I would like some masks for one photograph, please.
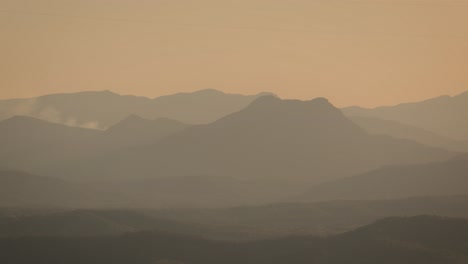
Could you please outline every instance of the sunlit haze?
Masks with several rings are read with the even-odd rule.
[[[336,106],[359,105],[369,107],[421,100],[446,94],[455,95],[468,89],[468,0],[295,0],[291,1],[263,0],[234,1],[198,0],[171,1],[167,0],[68,0],[0,0],[0,99],[30,97],[53,93],[74,92],[86,90],[111,90],[118,93],[151,97],[210,88],[232,93],[253,94],[263,91],[273,92],[284,98],[312,99],[319,96],[328,98]]]

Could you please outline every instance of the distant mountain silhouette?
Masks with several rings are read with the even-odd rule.
[[[436,133],[440,135],[458,140],[468,140],[468,122],[465,121],[468,114],[468,92],[464,93],[453,97],[447,96],[443,96],[416,103],[407,103],[394,106],[388,106],[371,109],[366,109],[358,107],[351,107],[343,109],[344,113],[349,116],[358,116],[375,117],[386,120],[391,120],[421,128]]]
[[[179,132],[191,126],[175,120],[164,118],[159,118],[155,120],[148,120],[135,115],[131,115],[115,125],[106,130],[103,134],[101,141],[105,143],[107,148],[114,149],[125,147],[131,147],[155,143],[159,140],[170,135]]]
[[[378,243],[377,241],[392,241],[396,247],[401,246],[415,247],[423,249],[421,253],[426,250],[427,257],[431,254],[429,249],[435,249],[440,252],[449,252],[453,253],[458,252],[465,252],[457,258],[448,258],[457,263],[462,260],[467,260],[468,244],[466,240],[468,237],[468,219],[451,218],[438,216],[424,215],[411,217],[391,217],[380,220],[370,225],[365,226],[351,232],[338,236],[341,239],[349,239],[357,241],[362,240],[373,240]]]
[[[22,215],[17,213],[15,217],[7,216],[0,217],[0,237],[43,236],[86,236],[109,235],[116,235],[145,230],[157,230],[166,232],[177,233],[183,232],[190,233],[199,233],[202,229],[193,224],[181,224],[175,221],[160,219],[151,216],[146,212],[138,212],[127,210],[99,210],[85,209],[66,211],[57,210],[49,213],[28,214]]]
[[[307,200],[320,200],[353,199],[357,200],[370,199],[391,199],[415,196],[456,195],[463,195],[468,194],[468,159],[462,158],[458,158],[449,161],[414,165],[407,165],[386,167],[359,175],[316,186],[309,191],[303,198]]]
[[[0,206],[7,207],[41,207],[39,206],[48,207],[77,206],[80,202],[84,202],[84,194],[82,190],[75,186],[62,180],[52,178],[33,175],[27,173],[8,170],[0,170]]]
[[[160,231],[190,235],[196,235],[216,239],[242,241],[265,239],[296,235],[332,235],[350,231],[389,216],[413,216],[436,213],[440,215],[455,217],[468,217],[468,196],[452,196],[450,197],[420,197],[396,200],[354,201],[331,201],[315,203],[286,203],[247,207],[236,207],[209,209],[192,208],[150,209],[112,209],[108,207],[97,209],[89,204],[93,209],[74,209],[77,203],[73,204],[57,199],[56,208],[44,208],[37,205],[33,208],[25,208],[25,204],[16,203],[14,207],[0,208],[0,237],[37,236],[83,236],[116,235],[140,231]],[[122,208],[123,203],[114,203],[113,208]],[[27,192],[18,195],[28,196]],[[3,203],[2,206],[14,206]],[[145,206],[135,206],[140,208]]]
[[[148,119],[163,118],[169,118],[190,124],[209,123],[230,113],[240,110],[252,101],[266,93],[248,96],[235,94],[228,94],[210,89],[189,93],[183,93],[159,97],[154,99],[127,95],[119,95],[109,91],[95,91],[64,94],[54,94],[26,99],[18,99],[0,100],[0,121],[18,115],[29,116],[51,122],[87,128],[105,129],[115,124],[131,114],[135,114]]]
[[[39,172],[45,171],[42,169],[54,166],[64,161],[76,160],[77,158],[90,155],[89,149],[95,145],[96,141],[100,134],[100,132],[96,130],[65,126],[58,124],[51,123],[29,117],[21,116],[16,116],[7,120],[0,122],[0,160],[0,167]]]
[[[243,234],[243,239],[260,239],[292,235],[328,235],[350,231],[355,228],[370,224],[379,219],[392,216],[413,216],[436,213],[445,216],[468,218],[468,196],[435,196],[433,197],[418,197],[390,200],[341,200],[310,203],[282,203],[257,206],[246,206],[210,209],[183,209],[161,210],[151,212],[152,215],[158,218],[167,219],[183,223],[195,223],[205,226],[214,226],[231,234]]]
[[[406,139],[430,146],[438,147],[456,151],[464,151],[468,152],[468,141],[459,141],[439,135],[430,131],[395,121],[386,120],[373,117],[349,116],[351,120],[371,134],[376,134],[392,136],[392,137]]]
[[[279,201],[290,195],[296,194],[315,184],[364,172],[387,165],[415,163],[444,160],[455,155],[447,151],[424,146],[411,141],[376,135],[370,135],[347,118],[323,97],[309,101],[284,100],[271,96],[262,96],[242,110],[205,125],[188,126],[175,121],[160,119],[153,121],[131,116],[106,131],[91,130],[54,124],[28,117],[16,117],[0,122],[0,137],[4,146],[0,151],[0,166],[31,172],[35,174],[77,180],[114,181],[111,186],[127,197],[129,204],[159,204],[164,201],[171,205],[202,206],[214,206],[263,203]]]
[[[84,158],[88,158],[124,148],[134,147],[154,143],[165,137],[183,130],[190,126],[177,121],[162,118],[155,120],[148,120],[132,115],[105,131],[73,127],[52,123],[26,116],[16,116],[0,122],[0,166],[16,169],[31,171],[43,175],[47,175],[50,168],[66,163],[73,162]]]
[[[269,187],[270,193],[285,192],[307,186],[302,183],[312,184],[361,172],[391,164],[423,162],[447,159],[453,155],[443,150],[427,147],[410,141],[381,136],[371,136],[348,119],[325,99],[321,98],[309,101],[283,100],[273,97],[266,96],[258,99],[241,111],[227,116],[211,124],[194,126],[165,138],[153,145],[121,151],[108,156],[80,163],[76,168],[64,168],[67,173],[81,170],[77,177],[87,176],[96,179],[135,179],[195,176],[202,175],[250,180],[249,184],[276,186],[276,191]]]

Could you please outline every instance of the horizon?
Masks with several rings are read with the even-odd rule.
[[[192,94],[207,91],[213,91],[220,92],[227,95],[234,95],[253,96],[257,95],[266,94],[263,96],[275,96],[283,100],[294,100],[309,101],[318,98],[324,98],[331,102],[331,104],[338,108],[360,107],[366,109],[372,109],[384,107],[398,106],[400,105],[416,103],[424,102],[430,100],[439,98],[444,97],[454,98],[462,95],[468,93],[468,89],[464,91],[450,95],[451,94],[443,94],[437,95],[433,97],[425,98],[418,99],[414,101],[404,101],[389,105],[377,105],[373,107],[367,107],[355,104],[341,106],[337,105],[332,101],[328,98],[323,96],[318,96],[310,98],[285,98],[280,95],[267,91],[262,91],[255,93],[251,94],[235,93],[227,92],[219,89],[211,88],[206,88],[197,90],[185,92],[178,92],[170,94],[164,94],[154,97],[150,97],[142,95],[135,94],[131,94],[119,93],[119,92],[106,89],[102,90],[85,90],[73,92],[62,92],[56,93],[46,94],[30,97],[3,98],[0,98],[0,101],[5,100],[15,100],[32,99],[52,95],[58,95],[73,94],[84,93],[105,92],[109,92],[116,95],[121,96],[126,96],[141,97],[153,100],[161,97],[170,96],[181,94]]]

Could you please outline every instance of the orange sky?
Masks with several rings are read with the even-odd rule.
[[[337,106],[357,105],[372,106],[419,100],[445,94],[455,94],[468,90],[468,0],[238,0],[234,1],[212,0],[0,0],[0,98],[28,97],[50,93],[86,90],[110,90],[120,93],[155,97],[160,95],[211,88],[231,93],[256,93],[262,91],[271,91],[285,98],[306,99],[321,96],[329,98]]]

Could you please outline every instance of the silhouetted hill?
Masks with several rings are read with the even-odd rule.
[[[468,217],[468,196],[454,196],[452,197],[421,197],[397,200],[351,201],[331,201],[315,203],[305,203],[275,204],[258,206],[205,209],[186,208],[178,209],[110,209],[106,207],[99,209],[88,209],[84,210],[62,209],[71,205],[67,201],[57,200],[54,205],[62,207],[56,208],[34,207],[34,209],[19,207],[0,209],[0,236],[71,236],[112,234],[116,235],[130,232],[154,230],[195,235],[219,240],[240,241],[274,238],[293,235],[330,235],[345,232],[371,223],[379,219],[391,216],[414,216],[424,214],[435,214],[454,217]],[[123,208],[125,197],[121,197],[120,205],[116,200],[113,206],[117,208]],[[94,208],[103,203],[101,196],[101,201],[94,200]],[[82,197],[83,202],[89,202],[89,197]],[[72,207],[78,205],[76,200]],[[27,193],[20,194],[29,197]]]
[[[290,235],[303,235],[307,234],[318,235],[326,235],[344,232],[369,224],[379,219],[394,216],[413,216],[425,214],[434,214],[446,216],[468,218],[468,196],[439,196],[437,197],[420,197],[392,200],[368,200],[350,201],[340,200],[310,203],[290,203],[263,205],[259,206],[206,209],[182,209],[160,210],[150,213],[155,217],[204,226],[216,227],[222,230],[233,230],[240,234],[242,239],[258,239]]]
[[[466,117],[468,113],[468,92],[453,97],[447,96],[443,96],[416,103],[407,103],[394,106],[388,106],[371,109],[366,109],[358,107],[351,107],[343,109],[345,114],[351,116],[360,116],[375,117],[386,120],[391,120],[414,126],[431,131],[440,135],[458,140],[468,140],[468,122],[466,122]]]
[[[173,120],[162,118],[155,120],[148,120],[132,115],[105,131],[75,127],[71,127],[24,116],[16,116],[0,122],[0,166],[32,172],[49,176],[49,171],[56,167],[82,159],[102,155],[109,152],[124,148],[134,147],[154,143],[163,138],[189,127],[189,125]]]
[[[7,120],[0,122],[0,167],[4,167],[37,172],[42,172],[45,168],[49,168],[57,165],[61,162],[75,160],[79,157],[90,155],[89,149],[95,145],[100,132],[95,130],[64,126],[59,124],[55,124],[29,117],[21,116],[16,116]]]
[[[440,252],[457,255],[457,253],[463,253],[463,257],[458,259],[459,264],[468,260],[468,228],[468,219],[461,219],[436,216],[416,216],[411,218],[391,217],[380,220],[371,225],[365,226],[342,236],[348,239],[364,239],[383,240],[406,246],[417,246],[422,249],[435,249]]]
[[[119,203],[123,206],[133,208],[161,208],[174,207],[178,208],[195,207],[208,207],[233,206],[243,204],[256,204],[272,200],[271,194],[268,200],[264,196],[275,190],[272,184],[265,183],[262,187],[259,182],[244,180],[226,176],[222,177],[211,175],[200,175],[194,174],[186,176],[156,177],[149,179],[136,179],[142,175],[135,174],[133,179],[114,181],[105,181],[97,188],[108,188],[118,193],[121,198]]]
[[[449,161],[425,164],[396,166],[386,167],[359,175],[316,186],[309,191],[303,198],[309,200],[356,199],[391,199],[415,196],[454,195],[468,194],[468,160],[460,157]]]
[[[209,89],[190,93],[183,93],[159,97],[154,99],[127,95],[119,95],[109,91],[94,91],[64,94],[54,94],[26,99],[20,99],[0,100],[0,121],[16,115],[26,115],[51,122],[88,128],[107,129],[132,113],[148,119],[163,118],[169,118],[192,124],[209,123],[230,113],[240,110],[256,98],[267,93],[249,96],[233,94],[228,94],[218,91]]]
[[[455,151],[468,151],[468,142],[454,140],[417,127],[400,123],[395,121],[386,120],[373,117],[349,116],[351,120],[371,134],[376,134],[392,136],[392,137],[406,139],[414,141],[425,145],[443,148]]]
[[[445,217],[430,215],[421,215],[412,217],[390,217],[379,220],[372,224],[357,229],[342,236],[365,237],[377,239],[397,240],[416,243],[431,247],[436,247],[442,250],[450,250],[450,248],[443,248],[446,244],[447,239],[455,241],[459,240],[460,244],[456,243],[450,246],[458,245],[462,248],[468,248],[468,230],[467,219]]]
[[[159,140],[170,135],[188,128],[190,125],[178,121],[165,118],[159,118],[155,120],[148,120],[135,115],[131,115],[120,122],[106,130],[102,137],[102,141],[106,146],[107,148],[114,149],[131,146],[131,147],[155,143]]]
[[[51,137],[55,137],[61,133],[65,134],[64,137],[70,137],[68,138],[64,138],[62,139],[61,135],[55,140],[63,140],[59,143],[66,143],[66,140],[72,139],[76,137],[74,133],[84,136],[90,137],[99,134],[99,131],[91,129],[87,129],[71,127],[66,126],[43,121],[35,118],[24,116],[15,116],[1,122],[0,123],[0,128],[5,136],[12,136],[16,135],[21,132],[25,134],[30,133],[37,132],[38,136],[42,136],[45,135]]]
[[[154,120],[145,119],[140,117],[136,115],[130,115],[115,125],[106,130],[109,133],[127,133],[134,132],[134,130],[158,129],[154,132],[160,132],[157,130],[167,130],[171,131],[173,128],[177,128],[181,127],[184,128],[188,126],[188,125],[178,121],[165,118],[161,118]]]
[[[138,233],[115,237],[113,236],[63,238],[57,237],[32,237],[0,239],[0,258],[7,263],[51,263],[88,263],[187,263],[202,264],[219,263],[232,264],[236,263],[257,264],[267,263],[324,264],[352,263],[367,264],[438,264],[442,263],[451,264],[465,263],[468,258],[468,220],[423,216],[419,217],[385,219],[376,223],[349,233],[327,238],[295,237],[244,243],[236,243],[212,241],[194,237],[153,232]]]
[[[27,173],[7,170],[0,170],[0,206],[18,206],[25,207],[29,206],[33,207],[48,206],[71,206],[79,204],[79,200],[84,200],[85,193],[77,187],[71,184],[61,180],[52,178],[33,175]]]
[[[116,235],[145,230],[156,230],[174,233],[180,233],[180,232],[201,234],[201,228],[195,225],[185,225],[169,220],[163,220],[150,216],[143,212],[137,212],[126,210],[76,210],[72,211],[63,211],[24,216],[22,217],[0,217],[0,237],[7,237],[38,236],[85,236],[108,235]]]

